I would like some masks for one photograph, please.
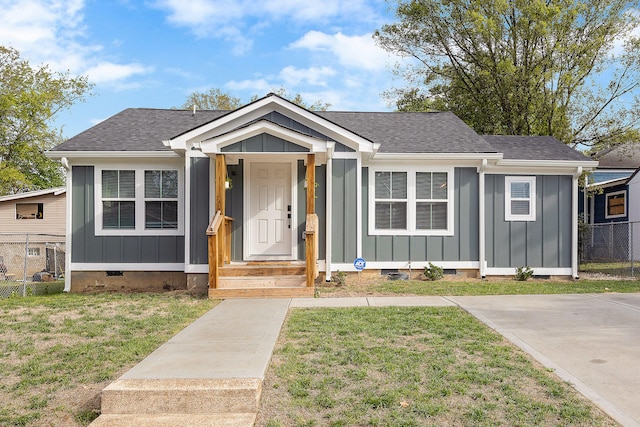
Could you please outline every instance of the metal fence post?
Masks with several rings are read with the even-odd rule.
[[[633,231],[635,223],[630,222],[629,224],[630,232],[630,249],[631,269],[631,277],[635,277],[634,270],[634,246]]]
[[[27,232],[26,236],[25,249],[24,261],[23,278],[23,289],[22,296],[25,297],[26,295],[26,289],[27,271],[28,263],[29,241],[29,235]]]

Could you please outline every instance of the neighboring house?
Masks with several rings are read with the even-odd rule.
[[[482,276],[514,274],[516,267],[529,265],[539,275],[577,276],[578,177],[598,164],[551,137],[480,136],[452,113],[350,112],[311,112],[272,94],[233,111],[199,111],[128,109],[75,136],[48,153],[51,158],[60,159],[68,170],[69,236],[68,290],[86,290],[98,283],[106,289],[131,288],[142,282],[164,288],[210,282],[210,295],[229,296],[220,287],[246,288],[251,279],[229,285],[222,277],[244,274],[252,276],[274,264],[282,267],[306,261],[318,267],[328,281],[336,271],[355,271],[354,259],[365,258],[367,271],[420,270],[431,262],[453,272]],[[275,281],[252,279],[256,286],[285,286]],[[245,289],[235,292],[244,296],[267,294]],[[307,284],[315,277],[314,270],[306,266]],[[234,266],[255,270],[232,273]],[[313,295],[312,286],[299,294]],[[281,289],[271,295],[290,295]]]
[[[582,210],[587,212],[587,223],[592,224],[633,221],[629,215],[633,215],[638,221],[640,214],[640,192],[630,193],[629,182],[632,176],[640,166],[640,143],[628,143],[611,148],[599,153],[596,157],[599,163],[597,169],[591,173],[587,187],[591,194]],[[635,203],[631,202],[634,198]]]
[[[0,197],[0,264],[5,265],[0,270],[6,270],[0,279],[24,279],[25,267],[28,278],[32,278],[34,273],[45,270],[57,276],[64,274],[64,244],[66,237],[66,187],[57,188],[28,192]],[[25,265],[25,254],[27,261]]]

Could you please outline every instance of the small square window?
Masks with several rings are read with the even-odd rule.
[[[505,221],[536,221],[536,209],[535,205],[536,195],[536,177],[523,177],[507,176],[505,179]]]
[[[36,257],[40,256],[41,252],[39,247],[32,247],[28,248],[28,256],[32,257]]]
[[[606,199],[605,214],[605,218],[609,219],[612,218],[620,218],[626,216],[626,190],[610,193],[605,195]]]

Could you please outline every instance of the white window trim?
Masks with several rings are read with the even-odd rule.
[[[369,166],[368,199],[368,235],[397,235],[446,236],[450,236],[454,235],[454,167],[434,167],[416,166],[410,167],[377,165],[375,166]],[[375,228],[375,176],[376,172],[407,172],[407,230],[379,230]],[[447,229],[435,230],[416,230],[416,172],[447,172]]]
[[[605,219],[610,219],[626,217],[627,215],[627,191],[625,190],[609,193],[605,193]],[[619,195],[624,194],[624,213],[622,214],[608,215],[609,207],[609,197]]]
[[[94,179],[94,196],[95,236],[132,236],[137,235],[146,236],[169,235],[184,235],[184,165],[150,164],[137,165],[119,164],[105,165],[95,166]],[[145,229],[145,204],[144,183],[144,170],[177,170],[178,174],[178,229]],[[103,229],[102,178],[102,170],[135,170],[135,229]]]
[[[505,221],[536,221],[536,176],[505,176]],[[511,203],[512,199],[511,194],[511,184],[515,182],[528,182],[530,187],[529,208],[529,214],[525,215],[519,214],[513,214],[511,211]],[[526,199],[515,199],[518,200],[528,200]]]

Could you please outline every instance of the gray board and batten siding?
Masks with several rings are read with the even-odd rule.
[[[369,177],[368,168],[363,168],[362,174],[363,238],[363,256],[367,261],[388,262],[427,261],[436,263],[440,261],[457,262],[479,261],[479,179],[475,168],[454,168],[454,234],[450,236],[405,236],[369,235],[368,228],[368,211],[369,207],[368,198],[368,181]]]
[[[210,169],[211,163],[215,168],[215,163],[208,158],[195,157],[190,159],[190,171],[188,179],[190,179],[190,224],[189,231],[190,235],[189,246],[189,264],[208,264],[208,245],[206,231],[211,220],[209,211]]]
[[[95,219],[94,166],[73,166],[72,173],[72,248],[71,261],[77,263],[184,263],[184,236],[95,236]]]
[[[486,174],[485,178],[486,216],[486,259],[488,268],[501,268],[525,266],[548,268],[571,268],[572,222],[572,177],[564,175],[536,175],[536,221],[505,221],[505,175]]]

